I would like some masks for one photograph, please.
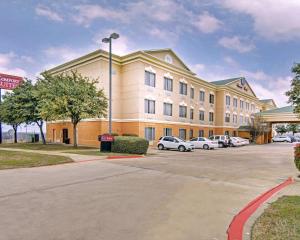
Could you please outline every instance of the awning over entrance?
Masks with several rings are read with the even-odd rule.
[[[265,111],[263,111],[256,114],[260,115],[265,122],[276,123],[300,123],[300,115],[298,115],[295,113],[294,112],[294,107],[292,106],[287,106],[285,107],[277,108]]]

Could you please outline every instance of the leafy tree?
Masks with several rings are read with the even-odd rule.
[[[275,129],[277,133],[279,133],[281,136],[284,132],[285,133],[288,131],[286,127],[284,126],[286,125],[277,125]]]
[[[287,125],[287,131],[294,133],[293,134],[293,135],[299,131],[299,125],[295,123],[291,123]]]
[[[294,105],[294,112],[300,114],[300,63],[298,63],[293,66],[292,71],[295,75],[291,82],[291,88],[290,90],[286,92],[286,94],[289,98],[288,102]]]
[[[17,143],[17,131],[18,127],[21,123],[25,122],[25,119],[20,115],[19,111],[20,109],[15,95],[14,92],[10,92],[12,93],[7,93],[4,95],[2,104],[0,106],[0,115],[1,121],[2,121],[7,124],[12,126],[14,131],[14,142]]]
[[[256,141],[258,137],[265,133],[268,129],[267,123],[265,122],[260,114],[255,114],[254,117],[253,121],[250,121],[250,123],[248,127],[250,132],[251,137],[254,143]]]
[[[101,117],[106,115],[107,108],[108,104],[103,89],[97,90],[96,84],[99,82],[96,80],[87,78],[76,72],[72,71],[72,72],[55,75],[52,75],[46,72],[42,74],[43,78],[40,78],[37,83],[38,94],[40,95],[40,109],[42,118],[48,120],[61,120],[70,119],[73,126],[73,143],[74,147],[77,147],[77,125],[83,118],[97,117]]]
[[[34,86],[30,80],[26,80],[19,86],[13,90],[14,98],[15,96],[15,102],[16,106],[19,110],[18,109],[19,114],[26,123],[36,123],[40,130],[40,132],[43,144],[47,144],[46,143],[45,137],[43,131],[43,126],[44,122],[40,112],[39,104],[40,100],[38,96],[37,88]]]

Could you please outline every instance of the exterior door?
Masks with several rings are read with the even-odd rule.
[[[63,129],[63,143],[69,142],[68,141],[68,137],[69,139],[68,134],[68,129],[64,128],[66,129]]]

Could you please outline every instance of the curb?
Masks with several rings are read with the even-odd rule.
[[[109,156],[105,158],[109,160],[118,159],[123,159],[138,158],[142,158],[145,156],[140,155],[126,156],[128,155],[123,156],[125,155],[121,156],[123,155],[119,156]]]
[[[294,181],[295,180],[290,177],[282,183],[262,194],[252,201],[245,207],[236,215],[234,217],[227,230],[228,240],[242,240],[243,238],[243,229],[244,225],[249,218],[257,209],[259,207],[267,200],[273,195],[278,192],[285,187],[293,183]]]

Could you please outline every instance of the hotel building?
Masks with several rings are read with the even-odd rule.
[[[245,132],[239,131],[239,127],[247,125],[252,121],[254,113],[277,107],[272,99],[261,100],[257,98],[246,79],[242,77],[210,82],[205,81],[197,76],[189,68],[171,49],[159,49],[134,52],[124,56],[113,55],[112,102],[113,133],[121,134],[136,134],[149,140],[151,145],[164,135],[172,135],[187,139],[197,136],[203,136],[208,137],[215,134],[227,134],[233,136],[245,136]],[[108,68],[108,52],[99,50],[48,70],[52,74],[58,74],[63,72],[76,71],[87,77],[99,80],[99,89],[103,88],[107,96],[109,83]],[[108,119],[93,118],[84,120],[78,124],[78,143],[82,145],[99,146],[97,136],[108,132]],[[63,142],[73,134],[70,120],[61,121],[47,122],[47,140],[53,142]]]

